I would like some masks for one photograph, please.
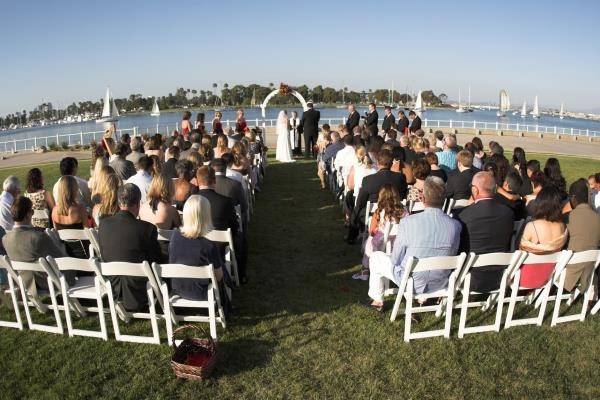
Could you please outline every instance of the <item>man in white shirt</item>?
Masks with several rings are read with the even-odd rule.
[[[0,195],[0,226],[6,231],[12,230],[14,223],[11,210],[14,200],[20,192],[20,183],[17,177],[13,176],[8,176],[3,183],[3,191]]]
[[[60,170],[61,176],[73,176],[76,180],[78,184],[78,191],[77,200],[78,204],[84,205],[88,208],[92,206],[91,201],[91,195],[89,187],[87,181],[77,176],[78,168],[78,162],[76,158],[72,157],[66,157],[61,160],[60,165]],[[58,187],[59,179],[53,187],[53,195],[56,200],[58,197]]]
[[[146,201],[146,196],[152,181],[152,177],[151,172],[153,164],[153,160],[149,157],[144,155],[138,161],[137,166],[137,170],[136,174],[129,178],[125,183],[132,183],[136,185],[139,189],[141,193],[141,204],[144,204]]]
[[[347,134],[344,138],[343,136],[344,148],[339,151],[336,156],[334,163],[334,168],[340,171],[344,181],[345,186],[347,187],[347,179],[351,168],[357,161],[355,153],[355,149],[353,145],[353,137],[351,134]]]

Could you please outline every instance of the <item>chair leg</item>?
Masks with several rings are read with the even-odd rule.
[[[104,314],[103,295],[99,278],[96,276],[94,280],[95,284],[96,296],[98,312],[101,332],[102,338],[104,341],[108,341],[108,335],[105,316]]]
[[[31,329],[33,324],[29,307],[29,302],[28,295],[25,289],[21,276],[18,276],[17,279],[18,279],[18,283],[21,293],[22,300],[26,316],[26,318],[29,329]]]
[[[542,296],[540,305],[540,309],[537,320],[537,325],[540,326],[544,323],[543,322],[545,311],[547,304],[550,291],[552,283],[552,280],[550,279],[542,291],[540,295],[541,296]]]
[[[411,332],[412,314],[413,292],[414,288],[413,287],[412,277],[408,283],[406,287],[406,295],[405,318],[405,323],[404,340],[406,343],[410,341]],[[403,295],[399,293],[399,296]]]
[[[18,301],[17,296],[17,288],[15,287],[15,283],[11,275],[7,276],[9,286],[10,294],[16,319],[16,323],[7,323],[10,327],[14,327],[22,331],[24,328],[22,318],[19,309]]]
[[[217,334],[216,321],[215,310],[214,291],[209,289],[207,298],[209,306],[208,313],[209,311],[209,319],[210,333],[211,337],[215,340],[217,340]]]
[[[503,280],[500,286],[497,302],[496,306],[497,308],[496,313],[496,317],[494,329],[497,332],[499,332],[501,327],[503,311],[503,306],[505,301],[506,281],[507,280]]]
[[[390,318],[390,321],[395,321],[399,312],[400,305],[402,300],[403,293],[399,292],[401,291],[399,290],[396,297],[392,311]]]
[[[467,314],[468,308],[468,304],[470,289],[470,274],[467,274],[464,281],[462,293],[462,300],[461,307],[459,324],[458,333],[458,338],[463,338],[466,325]]]
[[[518,291],[518,286],[520,278],[520,270],[515,275],[511,287],[511,294],[505,324],[506,329],[511,326],[513,317],[516,300],[517,295]]]
[[[149,301],[150,320],[152,328],[153,336],[153,342],[156,344],[160,344],[160,337],[156,312],[156,300],[154,296],[154,292],[152,287],[151,287],[149,282],[147,288],[147,293]]]
[[[66,283],[64,276],[60,276],[61,291],[62,297],[65,304],[64,310],[67,327],[68,336],[73,338],[73,329],[71,312],[67,298]]]
[[[162,287],[164,311],[164,316],[166,328],[167,336],[167,340],[170,347],[173,343],[173,326],[172,328],[173,321],[171,313],[171,306],[168,295],[168,288],[166,283],[163,283]]]
[[[56,293],[54,284],[49,276],[47,280],[49,288],[51,300],[53,311],[56,321],[56,327],[51,329],[57,333],[63,334],[64,332],[62,321],[58,307],[58,303],[56,297]],[[63,301],[65,308],[69,308],[69,302],[64,298]]]
[[[559,317],[560,311],[560,307],[563,295],[564,282],[566,277],[566,272],[567,271],[563,270],[559,278],[559,284],[557,290],[553,312],[551,323],[551,327],[556,326]]]
[[[110,280],[106,282],[107,293],[108,297],[111,316],[115,338],[117,341],[121,341],[121,335],[119,325],[119,319],[116,312],[115,301],[113,297],[112,284],[111,286]]]

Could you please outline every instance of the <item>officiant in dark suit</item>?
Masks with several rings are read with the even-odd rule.
[[[355,110],[355,106],[353,104],[349,104],[348,106],[348,110],[349,114],[347,118],[346,125],[345,123],[348,133],[353,134],[353,131],[355,127],[359,125],[360,119],[359,113]]]
[[[386,133],[390,130],[395,122],[395,118],[392,112],[392,110],[390,106],[385,106],[384,109],[385,116],[382,125],[382,130]]]
[[[375,103],[369,103],[369,110],[363,118],[365,119],[365,126],[369,135],[369,139],[378,135],[378,114],[376,110],[376,106]]]
[[[315,147],[318,135],[318,125],[320,118],[320,111],[315,110],[312,102],[307,102],[307,110],[303,114],[297,131],[304,134],[305,150],[305,158],[316,158],[316,152],[314,148]]]
[[[416,113],[416,112],[411,110],[409,113],[409,119],[412,121],[410,125],[410,132],[413,133],[421,129],[421,125],[422,123],[421,119]]]

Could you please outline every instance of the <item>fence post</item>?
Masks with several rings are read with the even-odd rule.
[[[83,142],[83,133],[81,130],[80,135],[80,144],[82,147],[84,143]]]
[[[496,128],[494,129],[498,130],[499,129],[499,125],[497,121],[495,125],[496,125]]]
[[[14,139],[13,146],[13,151],[16,152],[16,139]]]
[[[586,136],[589,136],[589,129],[590,128],[586,129]]]
[[[37,137],[34,137],[34,149],[37,149]]]
[[[473,129],[476,129],[476,121],[473,121]]]
[[[59,135],[57,132],[56,139],[56,145],[59,146]]]
[[[571,135],[573,135],[573,128],[571,128]]]
[[[450,120],[449,123],[449,127],[452,128],[452,120]]]
[[[259,126],[259,120],[260,119],[256,118],[256,122],[255,126],[259,127],[257,126]]]

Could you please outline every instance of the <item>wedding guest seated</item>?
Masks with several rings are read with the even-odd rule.
[[[461,150],[456,156],[458,166],[457,170],[452,171],[448,173],[448,176],[446,190],[446,197],[454,200],[469,199],[471,195],[471,182],[476,171],[472,167],[473,156],[468,150]],[[437,153],[439,158],[440,153]]]
[[[88,226],[88,214],[85,206],[78,203],[77,200],[78,187],[77,182],[73,176],[64,176],[59,181],[56,204],[51,213],[52,221],[56,230],[67,229],[73,229],[80,230]],[[88,258],[87,249],[88,242],[65,242],[68,256],[79,258]]]
[[[152,176],[154,163],[152,158],[147,156],[142,156],[138,161],[136,174],[127,180],[127,183],[131,183],[136,185],[140,191],[142,197],[141,198],[142,203],[146,203],[146,196],[152,180]]]
[[[343,149],[345,145],[341,139],[339,133],[335,131],[331,131],[331,144],[325,149],[323,157],[323,161],[328,170],[332,167],[332,159],[336,157],[339,151]]]
[[[210,203],[212,221],[215,229],[224,230],[231,228],[233,234],[238,231],[238,223],[235,212],[233,200],[216,192],[215,189],[216,179],[215,172],[211,167],[203,166],[198,169],[196,178],[198,183],[198,194],[208,199]]]
[[[49,215],[55,204],[52,194],[44,189],[44,182],[41,170],[38,168],[29,169],[27,176],[27,187],[24,196],[30,199],[33,204],[34,215],[32,219],[32,226],[44,229],[49,228]]]
[[[520,195],[524,197],[532,193],[532,186],[529,175],[527,171],[527,164],[526,155],[524,149],[520,147],[515,147],[513,151],[512,162],[512,166],[518,173],[521,178],[522,182],[521,187],[517,191]]]
[[[154,177],[150,185],[147,195],[147,201],[141,205],[139,213],[139,218],[154,225],[160,229],[171,230],[180,226],[181,222],[179,214],[177,210],[172,204],[173,203],[174,187],[173,180],[161,174]]]
[[[218,135],[216,145],[214,149],[214,157],[216,158],[220,158],[224,155],[222,154],[228,153],[230,152],[230,148],[228,146],[228,140],[227,136],[223,135]]]
[[[331,144],[331,133],[323,131],[319,133],[319,134],[316,146],[317,146],[317,175],[319,178],[321,184],[321,188],[325,190],[326,184],[326,166],[324,160],[324,156],[326,148]]]
[[[455,149],[457,144],[455,136],[448,134],[444,135],[444,144],[443,151],[437,153],[438,158],[439,162],[439,166],[448,173],[455,170],[457,167],[457,154]],[[471,162],[469,168],[472,164],[472,155],[471,158]]]
[[[209,201],[204,197],[197,195],[192,195],[185,204],[183,210],[183,226],[178,230],[174,231],[169,244],[169,264],[181,264],[191,266],[201,266],[212,265],[217,281],[222,281],[224,270],[224,264],[220,250],[217,244],[205,238],[206,234],[212,230],[211,209]],[[209,282],[205,280],[175,278],[171,280],[172,293],[191,300],[207,300],[207,289]]]
[[[412,170],[415,178],[415,183],[409,188],[407,198],[408,201],[417,202],[422,202],[423,189],[425,180],[430,174],[431,168],[429,164],[424,158],[413,160]]]
[[[216,181],[215,186],[215,191],[219,194],[227,197],[233,200],[234,206],[240,205],[243,222],[247,221],[248,215],[248,205],[242,185],[237,181],[226,176],[226,165],[223,159],[219,158],[211,161],[210,166],[215,172],[215,177]]]
[[[400,147],[400,143],[396,140],[397,138],[397,131],[394,129],[390,129],[387,133],[386,135],[387,139],[385,143],[388,144],[389,144],[395,147]]]
[[[40,258],[44,258],[50,256],[57,258],[66,256],[65,254],[44,231],[36,229],[32,226],[33,206],[31,200],[24,196],[20,196],[15,199],[11,209],[11,217],[14,222],[13,229],[7,232],[2,239],[2,244],[7,255],[12,261],[31,262],[35,262]],[[24,286],[29,293],[34,296],[38,296],[38,289],[47,291],[48,287],[45,274],[24,271],[19,273],[24,281]],[[73,283],[74,275],[67,275],[69,283]]]
[[[98,232],[100,251],[104,262],[112,262],[119,261],[124,262],[139,263],[146,261],[150,263],[161,262],[161,252],[157,238],[157,228],[150,223],[137,219],[140,208],[141,193],[138,187],[131,183],[127,183],[119,188],[117,196],[120,210],[115,215],[101,219]],[[147,304],[146,283],[148,279],[122,276],[113,276],[109,278],[112,285],[115,298],[121,301],[126,309],[130,311],[139,311],[144,309]]]
[[[510,252],[511,241],[513,230],[513,213],[509,208],[495,200],[496,181],[490,172],[479,172],[473,176],[471,192],[474,203],[463,209],[458,215],[458,219],[462,224],[460,251],[482,254],[497,252]],[[471,290],[484,293],[498,289],[504,270],[506,266],[488,266],[471,270]]]
[[[233,155],[230,153],[224,153],[221,158],[225,162],[227,166],[226,172],[226,176],[230,178],[235,180],[241,184],[246,194],[248,194],[248,188],[244,179],[243,175],[238,171],[233,169],[234,161]]]
[[[161,160],[163,156],[162,143],[161,135],[157,134],[149,138],[148,142],[146,142],[144,154],[145,153],[148,157],[153,156],[158,156]]]
[[[537,196],[542,189],[546,186],[546,176],[540,171],[536,171],[529,177],[532,183],[533,189],[533,193],[525,197],[527,215],[530,216],[533,214],[533,205]]]
[[[200,148],[199,153],[204,161],[208,162],[214,158],[215,158],[215,153],[213,149],[210,145],[204,144],[202,144]]]
[[[589,191],[585,179],[582,178],[572,183],[569,189],[569,199],[572,210],[566,218],[569,237],[566,249],[578,252],[589,250],[594,250],[600,248],[600,215],[594,211],[588,202],[589,196]],[[566,268],[566,276],[564,284],[564,288],[568,291],[572,291],[576,286],[578,282],[585,283],[579,291],[584,292],[587,288],[590,276],[594,269],[594,262],[570,265]]]
[[[380,190],[378,200],[377,207],[372,216],[369,226],[369,235],[365,244],[365,250],[362,263],[363,267],[361,271],[351,277],[357,280],[368,280],[369,274],[369,257],[376,251],[386,251],[386,243],[384,240],[384,236],[387,230],[388,237],[388,241],[393,242],[396,235],[396,229],[393,229],[394,225],[398,224],[402,218],[408,215],[404,206],[402,205],[400,196],[397,190],[389,184],[385,184]]]
[[[115,153],[116,157],[109,163],[121,180],[125,181],[137,173],[134,166],[133,162],[126,160],[127,153],[128,147],[120,142],[115,149]]]
[[[368,155],[365,146],[359,146],[355,151],[356,163],[353,165],[349,174],[348,181],[349,188],[354,194],[353,198],[355,204],[357,199],[357,195],[362,187],[364,177],[371,175],[377,172],[377,170],[373,165],[372,161]]]
[[[566,187],[566,181],[562,173],[559,161],[555,158],[552,157],[547,159],[545,166],[543,171],[546,176],[547,180],[546,184],[556,187],[560,193],[561,199],[565,200],[567,198]]]
[[[404,151],[405,155],[405,159],[406,163],[410,164],[413,160],[417,158],[416,152],[410,147],[410,140],[409,136],[401,136],[399,141],[400,145]]]
[[[483,143],[479,137],[475,137],[470,141],[473,145],[474,157],[473,164],[474,168],[483,169],[483,165],[486,163],[487,156],[483,148]]]
[[[536,254],[549,254],[562,250],[567,240],[568,234],[562,215],[562,204],[560,191],[554,186],[547,186],[540,191],[534,202],[532,220],[526,224],[521,239],[519,246],[521,250]],[[552,275],[554,268],[554,264],[527,264],[522,266],[521,271],[520,286],[528,288],[538,288],[544,285]]]
[[[197,187],[191,183],[194,176],[194,166],[192,162],[186,159],[178,161],[175,167],[176,168],[177,178],[173,181],[174,185],[174,190],[173,203],[179,211],[183,210],[183,207],[187,199],[192,195],[197,193]]]
[[[346,186],[347,191],[347,181],[348,177],[351,167],[355,164],[356,160],[355,149],[353,143],[353,135],[347,135],[342,139],[344,146],[337,154],[335,158],[334,164],[334,168],[341,173],[342,178]]]
[[[251,171],[251,164],[247,156],[247,151],[245,147],[242,143],[238,141],[232,146],[231,151],[233,162],[231,169],[239,172],[243,175],[248,175]]]
[[[379,311],[383,310],[383,297],[386,278],[398,285],[401,281],[407,261],[412,257],[421,258],[439,256],[455,256],[459,247],[461,224],[447,215],[441,209],[445,200],[443,181],[437,177],[428,177],[425,182],[423,193],[425,208],[424,212],[408,216],[400,220],[396,237],[394,243],[391,257],[383,252],[375,252],[371,255],[369,263],[370,269],[368,300],[364,304]],[[447,287],[450,271],[446,270],[419,272],[413,274],[415,293],[419,294],[433,292]]]
[[[430,174],[430,176],[436,176],[440,178],[446,183],[448,178],[446,172],[438,166],[438,158],[436,154],[437,153],[431,152],[425,156],[425,160],[429,163],[431,169]]]
[[[407,184],[413,184],[415,180],[412,169],[412,164],[407,162],[406,161],[406,156],[405,151],[403,148],[396,146],[391,146],[386,144],[381,148],[385,148],[386,146],[390,147],[389,149],[392,153],[393,163],[391,171],[396,172],[401,172],[405,176]]]
[[[141,151],[143,150],[143,145],[140,137],[135,136],[131,139],[130,144],[131,152],[127,155],[126,160],[132,162],[137,169],[138,160],[145,154]]]
[[[363,178],[362,186],[358,194],[356,204],[350,222],[350,228],[348,233],[347,240],[351,243],[355,240],[364,222],[365,209],[368,201],[372,203],[377,202],[379,191],[383,185],[390,184],[397,189],[401,199],[406,198],[407,190],[407,186],[405,178],[402,173],[394,172],[390,171],[392,164],[392,153],[388,150],[381,150],[378,155],[378,172]]]
[[[11,175],[6,178],[3,183],[3,190],[0,196],[0,225],[6,232],[13,228],[14,221],[12,215],[11,206],[12,208],[15,198],[20,194],[20,183],[17,177]]]
[[[101,218],[115,214],[118,210],[118,205],[116,193],[122,182],[110,166],[107,166],[102,168],[97,176],[97,179],[92,192],[92,201],[94,204],[92,211],[92,217],[96,225],[98,225]]]
[[[77,202],[82,205],[90,207],[91,205],[91,195],[89,187],[87,181],[77,176],[78,168],[78,162],[76,158],[72,157],[66,157],[61,160],[59,168],[60,168],[61,177],[64,176],[71,176],[75,178],[78,186]],[[54,199],[57,199],[58,186],[60,181],[60,178],[55,184],[52,191]]]
[[[524,201],[518,192],[522,185],[522,180],[517,171],[512,171],[507,174],[502,188],[499,188],[495,196],[496,201],[508,207],[513,213],[513,219],[516,221],[525,219],[527,215]]]
[[[169,179],[173,179],[177,177],[175,166],[179,158],[180,148],[173,145],[168,148],[166,155],[166,160],[162,167],[162,173],[165,177]]]

